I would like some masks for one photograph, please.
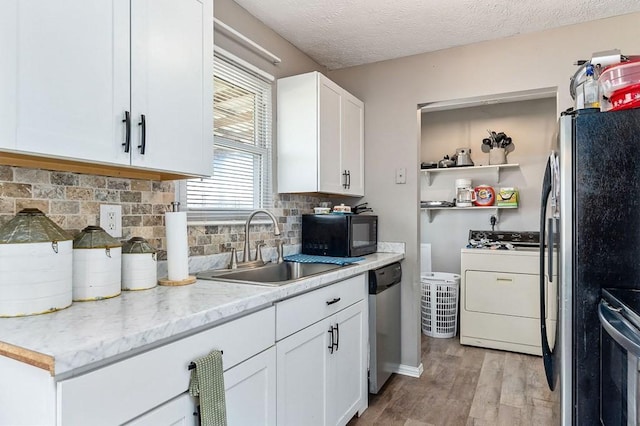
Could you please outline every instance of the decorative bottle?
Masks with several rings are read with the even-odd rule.
[[[594,69],[593,65],[589,64],[586,70],[586,79],[583,86],[584,96],[584,108],[600,108],[599,93],[599,87],[597,81],[594,77]]]

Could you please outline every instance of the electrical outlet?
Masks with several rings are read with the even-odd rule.
[[[122,237],[122,206],[118,205],[100,205],[100,226],[110,235],[115,238]]]
[[[406,184],[406,168],[397,168],[396,170],[396,174],[395,183],[398,184]]]

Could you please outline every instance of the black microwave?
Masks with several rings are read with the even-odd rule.
[[[334,214],[314,215],[302,215],[302,246],[301,250],[302,254],[342,257],[352,257],[370,254],[377,252],[377,227],[378,217],[374,215]]]

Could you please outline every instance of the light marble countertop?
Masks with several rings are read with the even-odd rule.
[[[195,284],[179,287],[167,287],[159,286],[148,290],[124,292],[118,297],[101,301],[77,302],[68,308],[54,313],[18,318],[0,318],[0,355],[8,356],[47,369],[58,378],[69,377],[106,363],[132,355],[218,324],[247,312],[254,311],[268,306],[279,300],[359,274],[402,259],[403,253],[380,252],[366,256],[364,261],[279,287],[260,286],[213,281],[198,280]]]

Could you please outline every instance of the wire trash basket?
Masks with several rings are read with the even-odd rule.
[[[422,333],[428,336],[438,338],[450,338],[456,336],[458,311],[458,298],[460,283],[460,275],[449,273],[434,272],[432,273],[422,273],[421,278],[421,313]]]

